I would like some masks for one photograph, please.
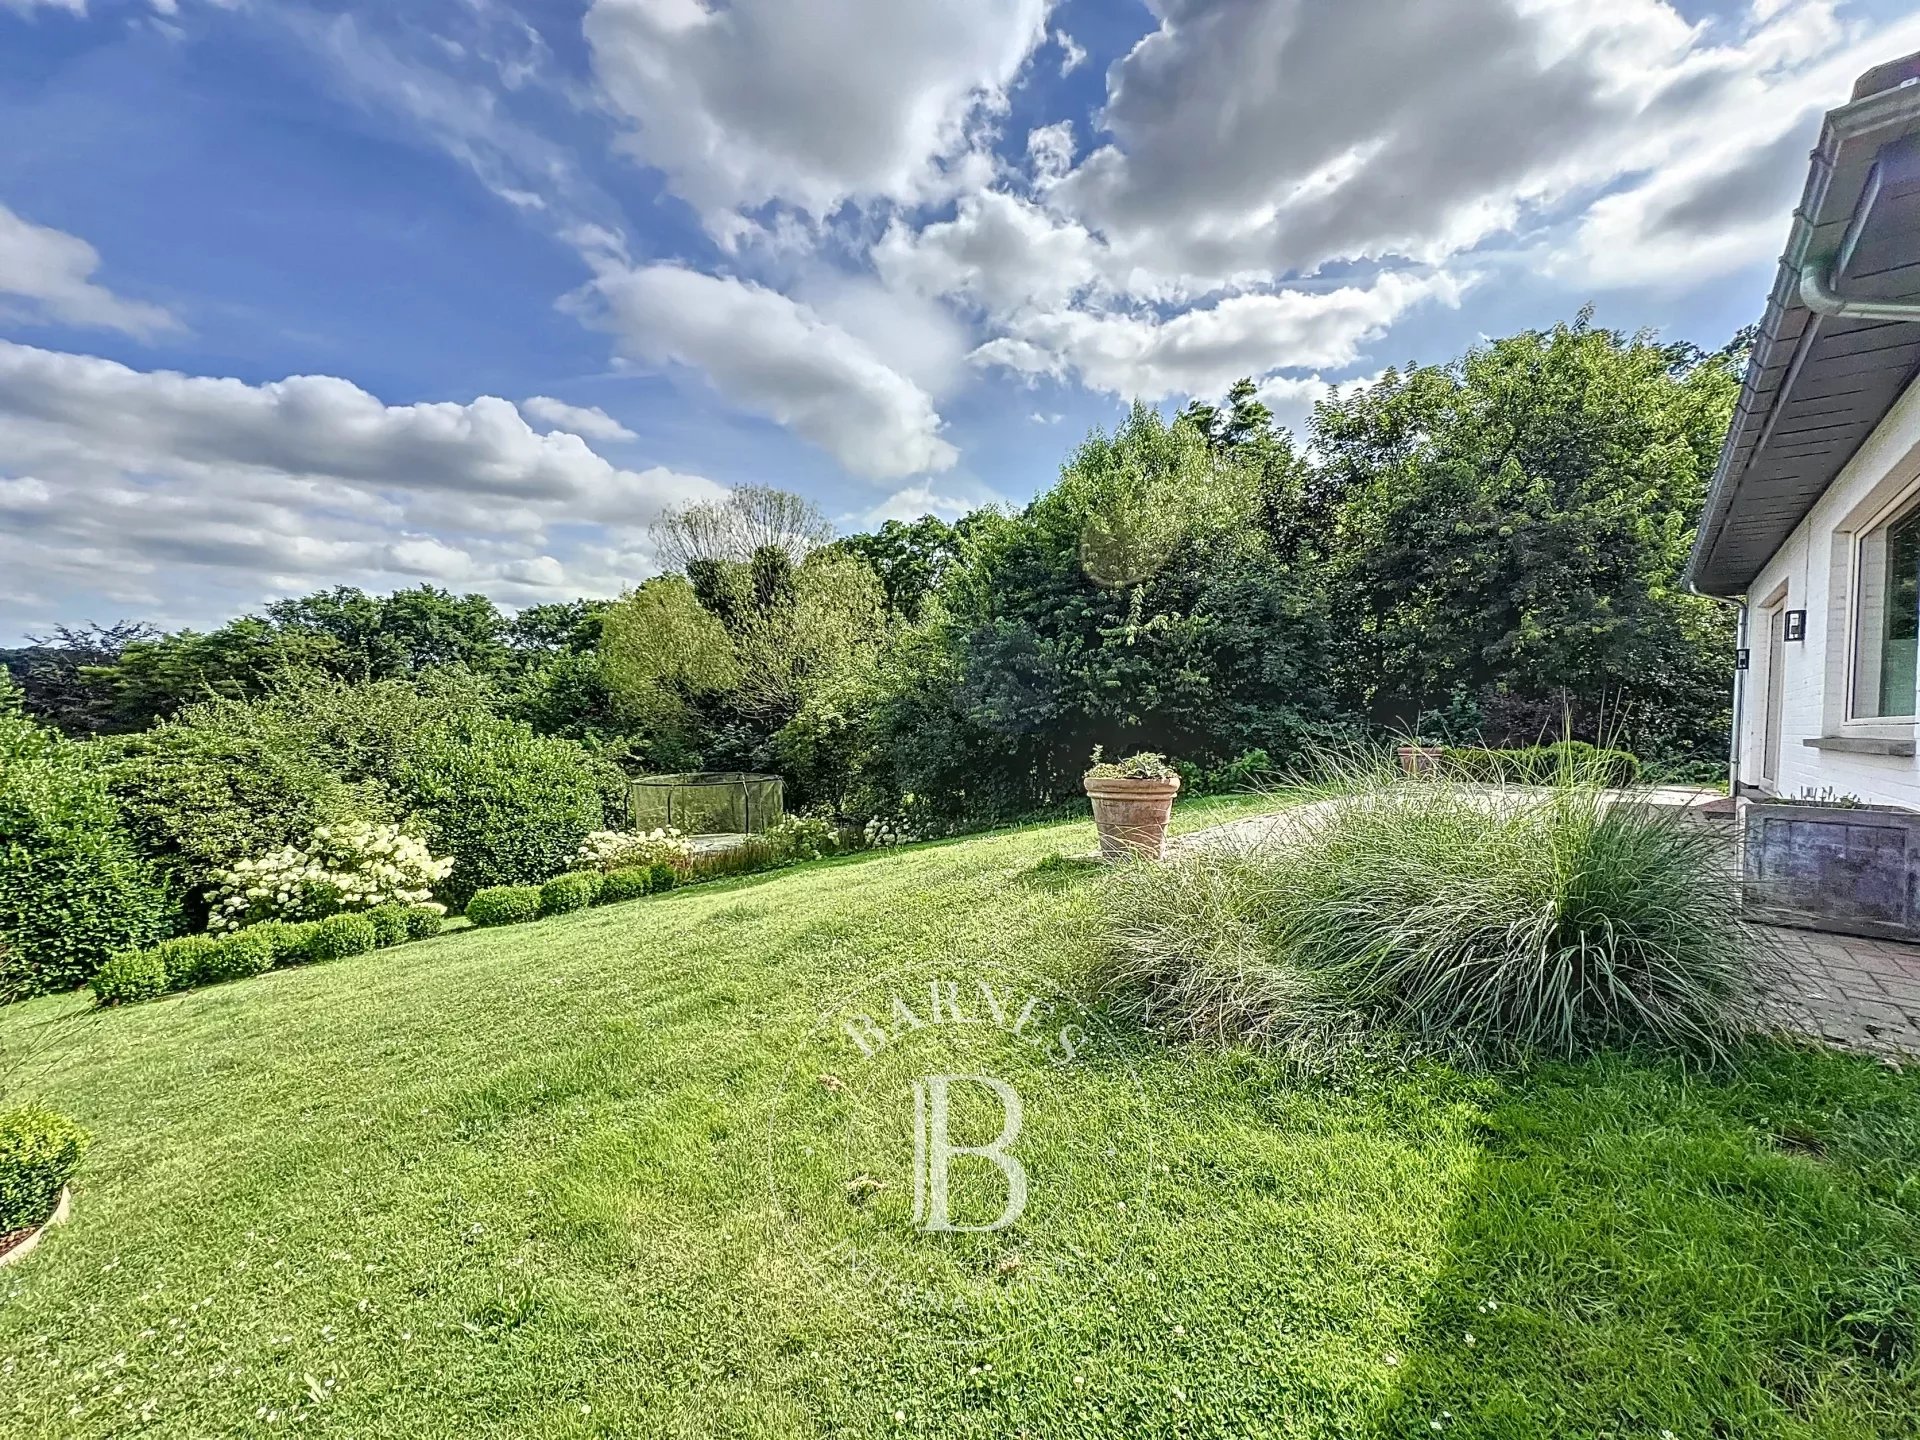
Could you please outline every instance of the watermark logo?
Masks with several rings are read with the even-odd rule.
[[[893,972],[857,989],[823,1013],[794,1051],[768,1120],[767,1155],[777,1254],[852,1305],[885,1314],[890,1323],[962,1341],[1027,1328],[1098,1285],[1124,1254],[1147,1197],[1152,1167],[1143,1096],[1126,1049],[1098,1014],[1048,981],[990,964],[943,964]]]
[[[1007,1081],[983,1075],[929,1075],[913,1082],[915,1126],[913,1225],[923,1231],[998,1231],[1018,1219],[1027,1206],[1027,1176],[1023,1163],[1009,1152],[1021,1126],[1022,1106],[1017,1090]],[[1008,1198],[997,1218],[980,1225],[957,1224],[951,1219],[949,1205],[949,1168],[956,1155],[982,1158],[998,1167],[1007,1178]],[[985,1145],[957,1146],[950,1139],[950,1087],[956,1083],[972,1083],[986,1087],[1001,1100],[1005,1120],[998,1134]]]

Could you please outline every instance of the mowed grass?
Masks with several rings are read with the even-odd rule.
[[[1097,1284],[994,1267],[995,1246],[1045,1250],[1044,1216],[1013,1236],[898,1236],[899,1252],[952,1261],[917,1298],[823,1286],[805,1243],[773,1226],[769,1173],[813,1162],[803,1134],[772,1127],[795,1054],[823,1010],[884,969],[1004,965],[1081,992],[1101,957],[1099,874],[1048,860],[1093,848],[1085,823],[1052,825],[799,867],[505,930],[474,932],[94,1015],[63,999],[0,1011],[0,1046],[35,1056],[21,1079],[96,1132],[72,1219],[24,1264],[0,1272],[0,1432],[8,1435],[725,1436],[1620,1436],[1893,1436],[1920,1433],[1920,1079],[1862,1060],[1756,1043],[1715,1073],[1618,1055],[1502,1079],[1360,1064],[1338,1079],[1305,1079],[1249,1054],[1179,1048],[1125,1029],[1089,1063],[1060,1067],[1048,1103],[1151,1177],[1122,1258]],[[983,1325],[952,1315],[940,1286],[999,1297]],[[1202,801],[1177,817],[1188,828],[1245,807]],[[1036,1156],[1035,1192],[1056,1180]]]

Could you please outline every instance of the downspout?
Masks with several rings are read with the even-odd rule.
[[[1729,752],[1729,795],[1737,800],[1740,793],[1740,766],[1745,680],[1748,672],[1736,664],[1732,697],[1732,729]],[[1689,577],[1686,588],[1692,593],[1734,607],[1738,612],[1736,653],[1748,647],[1748,627],[1749,611],[1746,600],[1706,594]]]

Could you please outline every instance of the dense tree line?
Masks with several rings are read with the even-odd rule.
[[[1498,744],[1601,735],[1667,767],[1711,765],[1724,745],[1732,637],[1722,608],[1681,590],[1678,578],[1738,385],[1738,348],[1714,354],[1576,323],[1487,343],[1451,364],[1391,372],[1317,405],[1303,445],[1274,423],[1251,382],[1171,418],[1137,405],[1112,434],[1092,433],[1066,460],[1057,483],[1016,514],[984,510],[952,524],[930,517],[838,539],[806,500],[762,487],[668,515],[657,538],[674,567],[615,601],[541,605],[507,617],[485,598],[423,587],[378,597],[345,587],[279,602],[211,631],[162,634],[137,624],[67,630],[1,656],[33,716],[75,737],[141,733],[207,702],[257,702],[318,676],[359,685],[421,685],[457,671],[466,697],[529,732],[572,740],[628,769],[753,768],[786,774],[793,801],[860,814],[916,809],[950,819],[1014,815],[1070,794],[1091,748],[1163,750],[1205,777],[1256,751],[1282,766],[1315,742],[1346,734],[1419,729]]]

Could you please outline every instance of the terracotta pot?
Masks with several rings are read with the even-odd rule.
[[[1085,777],[1082,784],[1091,801],[1103,860],[1116,861],[1140,856],[1162,859],[1173,800],[1180,788],[1180,779],[1131,779],[1112,777]]]
[[[1444,752],[1443,747],[1408,744],[1398,746],[1398,757],[1403,772],[1410,776],[1429,776],[1437,774]]]

